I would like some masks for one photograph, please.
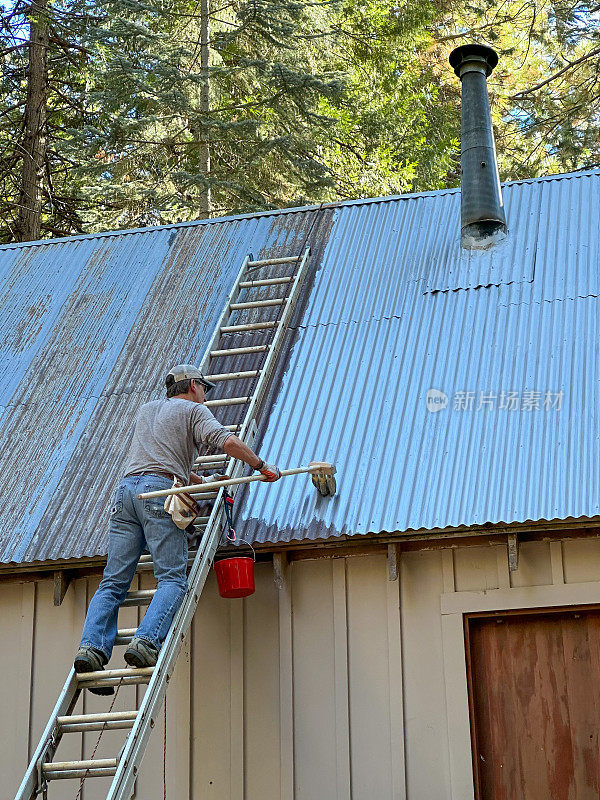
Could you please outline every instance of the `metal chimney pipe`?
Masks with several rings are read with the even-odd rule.
[[[498,62],[498,55],[491,47],[473,43],[455,48],[448,58],[462,84],[461,153],[462,180],[461,185],[461,243],[463,247],[484,249],[503,239],[507,229],[499,178],[487,87],[487,79]]]

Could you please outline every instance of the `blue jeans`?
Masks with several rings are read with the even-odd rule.
[[[109,659],[111,655],[117,631],[118,610],[131,584],[139,558],[146,546],[152,556],[158,588],[135,635],[159,649],[167,634],[173,618],[185,595],[187,588],[187,567],[188,545],[186,532],[178,528],[164,509],[164,497],[141,500],[136,496],[143,492],[169,488],[173,482],[166,477],[155,475],[125,477],[117,488],[110,518],[108,557],[102,580],[89,605],[81,640],[81,646],[91,646],[101,651]]]

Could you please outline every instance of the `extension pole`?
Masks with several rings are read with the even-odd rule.
[[[193,485],[154,491],[143,493],[138,495],[138,499],[144,499],[181,494],[196,494],[214,491],[224,486],[230,486],[260,481],[266,483],[266,478],[261,475],[236,478],[230,478],[226,480]],[[333,475],[335,471],[335,467],[326,462],[312,462],[309,466],[283,470],[281,472],[281,477],[292,475],[309,473],[310,474]]]

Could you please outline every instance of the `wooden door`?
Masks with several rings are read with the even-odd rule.
[[[598,800],[600,781],[599,739],[600,735],[600,609],[586,608],[466,616],[465,627],[476,799],[481,800]]]

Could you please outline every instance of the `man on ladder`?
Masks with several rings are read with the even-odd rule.
[[[117,488],[110,516],[108,557],[102,581],[89,606],[79,649],[74,660],[76,673],[102,670],[110,659],[117,631],[117,616],[135,573],[140,556],[146,545],[151,553],[157,588],[144,617],[124,655],[125,661],[132,667],[147,667],[156,665],[158,653],[187,589],[188,546],[186,533],[179,528],[166,510],[162,498],[138,500],[139,493],[169,488],[176,479],[184,486],[208,481],[192,471],[195,455],[201,444],[219,448],[231,457],[245,462],[272,483],[282,476],[278,467],[267,464],[235,435],[217,421],[209,409],[204,406],[205,395],[214,385],[192,364],[173,367],[166,377],[167,399],[152,401],[141,406],[137,416],[125,474]],[[101,694],[113,694],[114,688],[110,686],[89,690]],[[217,480],[222,476],[210,476],[210,480]]]

